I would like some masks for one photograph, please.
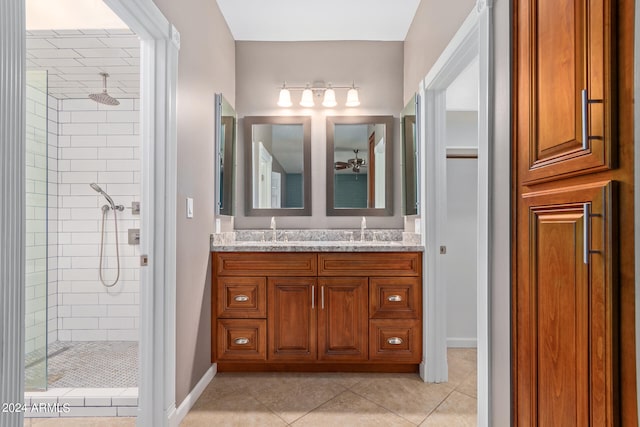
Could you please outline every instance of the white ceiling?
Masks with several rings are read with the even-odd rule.
[[[140,42],[137,36],[128,29],[104,29],[100,30],[41,30],[27,31],[27,70],[48,70],[48,93],[58,99],[85,98],[91,93],[101,92],[103,82],[99,73],[105,72],[110,75],[107,81],[108,94],[116,98],[139,98],[140,76]]]
[[[353,40],[404,41],[420,1],[419,0],[216,0],[235,40],[271,41]]]
[[[26,30],[90,29],[98,28],[119,29],[128,28],[124,22],[101,0],[26,0]]]

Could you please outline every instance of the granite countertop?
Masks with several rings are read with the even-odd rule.
[[[217,252],[409,252],[424,251],[424,246],[408,243],[404,243],[401,241],[390,241],[376,242],[368,241],[362,242],[356,241],[352,242],[346,241],[301,241],[275,242],[237,241],[229,244],[217,245],[212,245],[211,250]]]
[[[360,230],[277,230],[276,242],[271,241],[272,235],[272,230],[238,230],[234,232],[224,233],[211,235],[211,251],[218,252],[423,252],[424,248],[420,243],[419,235],[411,233],[404,233],[400,230],[365,230],[364,241],[360,241]]]

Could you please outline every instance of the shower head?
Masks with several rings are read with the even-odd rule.
[[[103,190],[101,188],[98,184],[94,183],[91,183],[90,186],[93,190],[104,196],[114,211],[116,208],[115,204],[112,198]]]
[[[103,89],[102,93],[93,93],[88,95],[90,99],[102,104],[115,106],[121,104],[118,100],[110,96],[107,92],[107,87],[106,80],[109,75],[106,73],[99,73],[103,78]]]

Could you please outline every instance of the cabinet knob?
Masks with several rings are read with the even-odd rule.
[[[234,340],[234,343],[238,345],[244,345],[248,344],[250,340],[248,338],[244,337],[239,337]]]
[[[392,345],[399,345],[403,343],[403,342],[402,338],[398,337],[392,337],[388,339],[387,338],[387,342]]]
[[[245,302],[249,300],[249,297],[245,295],[238,295],[234,297],[234,300],[237,302]]]
[[[391,302],[398,302],[402,301],[402,297],[399,295],[392,295],[388,297],[387,300]]]

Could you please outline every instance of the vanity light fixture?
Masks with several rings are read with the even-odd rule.
[[[281,107],[292,107],[290,91],[302,91],[301,99],[299,105],[306,108],[311,108],[315,106],[315,97],[323,97],[322,105],[328,108],[332,108],[338,106],[336,98],[335,89],[348,89],[347,96],[346,107],[356,107],[360,105],[358,90],[354,82],[349,86],[334,86],[329,83],[326,85],[322,82],[316,82],[312,85],[308,84],[304,86],[288,86],[285,81],[280,89],[279,99],[277,105]]]
[[[332,89],[330,83],[324,93],[324,97],[322,105],[325,107],[331,108],[336,106],[337,104],[335,93],[334,89]]]
[[[348,90],[347,95],[347,100],[345,105],[348,107],[356,107],[360,105],[360,103],[357,89],[355,87],[355,83],[353,83],[352,87]]]
[[[291,107],[292,105],[290,94],[289,90],[286,87],[286,82],[284,82],[279,94],[279,99],[277,105],[281,107]]]

